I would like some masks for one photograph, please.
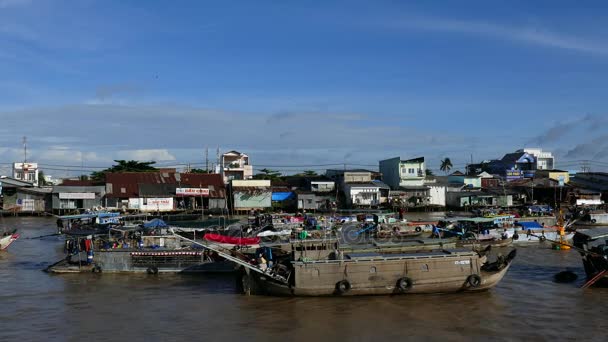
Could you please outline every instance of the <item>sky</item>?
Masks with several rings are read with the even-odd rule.
[[[377,168],[379,160],[399,156],[405,159],[424,156],[430,169],[437,170],[442,159],[450,157],[455,169],[463,169],[466,163],[498,158],[523,147],[540,147],[555,154],[558,168],[576,170],[585,164],[593,171],[608,171],[608,124],[606,86],[608,69],[608,2],[588,0],[583,7],[572,1],[419,1],[222,1],[0,0],[0,173],[9,174],[10,163],[24,160],[22,138],[27,136],[27,161],[38,162],[46,173],[63,177],[108,167],[116,159],[155,160],[159,166],[204,166],[206,148],[213,163],[217,151],[237,150],[248,154],[255,169],[270,168],[286,173],[341,167]]]

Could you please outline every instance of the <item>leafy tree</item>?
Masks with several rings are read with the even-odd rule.
[[[316,171],[312,170],[307,170],[302,173],[305,176],[316,176],[318,175]]]
[[[45,175],[43,171],[39,171],[38,180],[39,178],[38,185],[39,186],[46,186],[47,184],[46,180],[45,179]]]
[[[87,175],[80,175],[79,178],[79,180],[84,181],[89,180],[89,176]]]
[[[444,171],[446,174],[450,171],[453,166],[451,161],[449,157],[448,159],[447,157],[441,161],[441,163],[440,170]]]
[[[141,162],[133,160],[126,161],[124,160],[114,160],[117,164],[107,169],[100,171],[93,172],[90,179],[100,181],[105,180],[105,173],[131,172],[155,172],[159,170],[151,165],[156,163],[155,161],[145,162]]]
[[[188,172],[192,173],[207,174],[212,173],[210,170],[204,169],[193,168]]]
[[[272,180],[277,179],[281,177],[281,173],[280,172],[264,168],[264,169],[259,170],[261,171],[252,177],[255,179]]]
[[[434,175],[433,171],[429,169],[425,169],[425,172],[426,176],[434,176]]]

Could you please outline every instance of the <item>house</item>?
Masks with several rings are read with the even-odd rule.
[[[382,177],[382,173],[369,170],[361,169],[340,170],[338,169],[327,169],[325,175],[328,179],[334,181],[336,185],[341,189],[345,183],[366,182],[371,182],[371,180],[380,180]]]
[[[51,210],[50,205],[50,188],[39,188],[34,186],[32,182],[15,179],[10,177],[2,176],[0,179],[0,209],[13,212],[37,212],[39,213]]]
[[[467,175],[459,171],[456,171],[449,175],[448,176],[448,183],[460,184],[470,188],[481,188],[481,177],[475,174]]]
[[[379,180],[381,173],[362,169],[354,170],[326,170],[326,177],[336,182],[344,196],[344,206],[349,207],[377,207],[381,204],[383,199],[388,200],[388,191],[390,191],[390,187]]]
[[[33,185],[38,186],[39,184],[39,171],[37,163],[23,162],[14,162],[13,165],[13,179],[19,180],[30,183]]]
[[[555,180],[559,182],[562,186],[565,184],[569,183],[570,179],[570,175],[568,171],[559,170],[551,169],[544,169],[542,170],[537,170],[535,174],[536,179],[537,178],[547,178]]]
[[[243,153],[232,150],[221,155],[220,163],[217,167],[216,172],[222,176],[225,184],[228,184],[232,180],[245,180],[252,179],[253,175],[253,167],[250,163],[249,156]]]
[[[504,181],[500,178],[490,174],[489,173],[484,171],[477,175],[481,178],[481,188],[492,188],[502,186],[503,182]]]
[[[579,172],[574,175],[575,176],[570,178],[570,185],[576,188],[588,190],[602,194],[601,198],[604,202],[608,202],[608,173],[604,172]]]
[[[247,214],[252,210],[265,210],[272,207],[272,197],[271,180],[239,180],[233,179],[230,184],[230,188],[232,200],[232,209],[237,214]]]
[[[104,206],[108,208],[116,208],[124,210],[135,210],[145,212],[150,212],[173,211],[176,207],[174,199],[177,182],[175,176],[177,174],[170,172],[125,172],[121,173],[106,173],[106,193]]]
[[[227,210],[226,189],[221,174],[183,173],[175,174],[176,181],[175,198],[178,204],[178,208],[183,209],[197,209],[202,208],[214,212],[223,212]]]
[[[61,214],[73,211],[83,211],[105,207],[105,202],[106,186],[92,181],[70,180],[65,180],[60,184],[52,187],[52,209],[54,213]]]
[[[273,209],[279,209],[285,211],[294,211],[297,207],[297,196],[295,192],[290,187],[289,183],[278,179],[276,180],[271,180],[271,186],[272,194],[271,198],[272,204]]]
[[[297,199],[297,210],[318,211],[328,211],[335,209],[336,201],[336,185],[334,181],[324,176],[290,176],[285,177],[285,181],[289,186],[291,190],[295,192]]]
[[[473,189],[469,190],[458,191],[460,192],[448,192],[446,198],[446,203],[448,207],[453,208],[482,207],[508,207],[513,205],[513,195],[509,193],[507,194],[498,191],[486,189],[480,190]]]
[[[383,160],[379,162],[379,170],[382,175],[383,182],[390,186],[391,190],[397,190],[401,187],[415,186],[416,187],[423,186],[424,180],[426,175],[426,171],[424,157],[421,157],[407,160],[403,160],[399,157]]]
[[[552,170],[555,166],[555,159],[551,152],[544,151],[539,148],[526,148],[516,151],[519,152],[524,152],[529,154],[535,157],[536,161],[536,170]]]
[[[344,191],[346,203],[345,203],[347,207],[378,207],[381,203],[381,191],[380,193],[381,185],[370,181],[368,182],[350,182],[344,184]]]

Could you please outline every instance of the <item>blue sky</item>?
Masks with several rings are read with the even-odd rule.
[[[401,1],[219,1],[110,1],[0,0],[0,164],[22,159],[21,137],[27,135],[30,159],[46,165],[49,173],[73,175],[79,171],[49,165],[85,165],[85,170],[111,165],[113,159],[156,160],[162,165],[203,162],[204,148],[236,149],[249,154],[254,164],[288,170],[310,169],[315,167],[285,167],[291,165],[353,164],[374,165],[383,158],[425,156],[431,168],[437,168],[441,159],[449,156],[460,169],[472,156],[474,161],[495,158],[522,147],[541,147],[556,153],[559,168],[576,169],[583,160],[592,160],[592,170],[608,169],[608,124],[606,86],[608,71],[608,3],[587,1],[584,8],[570,1],[458,1],[406,3]]]

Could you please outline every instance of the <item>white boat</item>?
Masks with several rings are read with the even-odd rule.
[[[10,246],[14,241],[18,239],[20,235],[16,233],[16,230],[13,231],[4,233],[1,237],[0,235],[0,250],[4,250]]]
[[[576,222],[576,225],[595,226],[608,226],[608,213],[604,212],[592,212],[587,214],[582,218],[582,219]]]

